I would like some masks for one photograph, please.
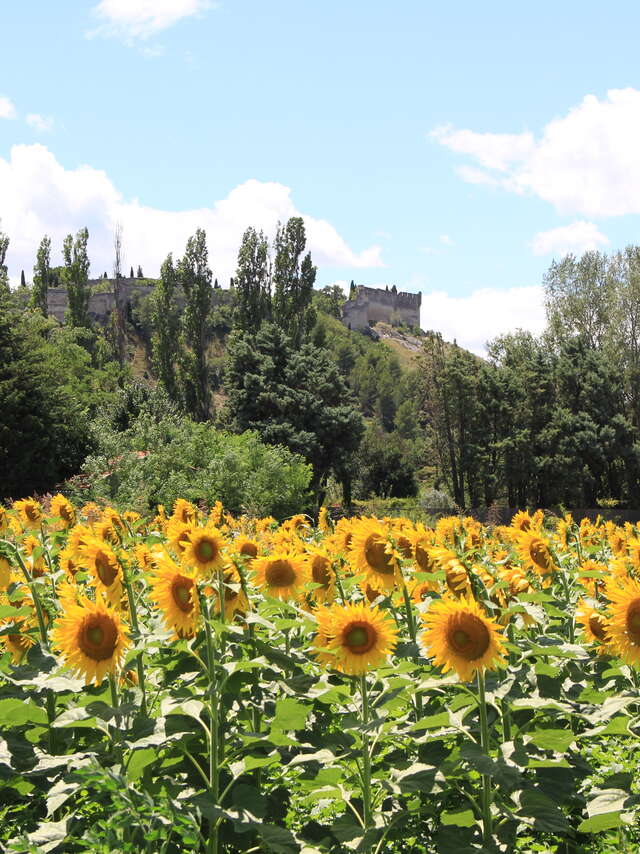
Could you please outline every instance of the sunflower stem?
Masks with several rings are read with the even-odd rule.
[[[215,668],[215,653],[213,637],[210,624],[210,615],[207,597],[198,589],[201,608],[204,620],[207,651],[209,707],[210,721],[209,748],[209,788],[212,801],[214,805],[218,805],[219,793],[219,740],[220,734],[217,684]],[[207,850],[208,854],[219,854],[219,844],[218,821],[212,819],[210,823]]]
[[[481,667],[477,672],[477,677],[481,739],[481,746],[485,755],[489,757],[490,746],[486,699],[484,670]],[[492,793],[491,790],[491,775],[482,774],[482,796],[481,800],[482,810],[483,832],[483,842],[490,843],[492,836],[492,827],[491,804]]]
[[[136,643],[140,642],[140,631],[133,589],[127,566],[124,561],[121,561],[122,573],[128,600],[132,626],[136,637]],[[146,691],[145,679],[142,652],[139,652],[136,658],[136,663],[138,676],[138,680],[142,694],[140,711],[142,715],[146,715],[147,710]]]
[[[362,738],[363,766],[362,778],[363,814],[365,832],[372,824],[371,797],[371,758],[368,733],[366,729],[369,722],[369,704],[367,687],[366,672],[360,676],[360,688],[362,703],[362,723],[363,727]]]

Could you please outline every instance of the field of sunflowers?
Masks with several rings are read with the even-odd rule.
[[[430,527],[401,518],[344,518],[334,523],[323,508],[317,525],[303,515],[286,520],[234,518],[219,505],[203,510],[181,500],[149,519],[92,504],[77,509],[60,494],[45,502],[25,498],[0,512],[0,849],[6,852],[251,853],[426,852],[637,852],[640,848],[640,778],[636,772],[640,751],[640,527],[519,512],[508,526],[483,526],[472,518],[446,517]]]

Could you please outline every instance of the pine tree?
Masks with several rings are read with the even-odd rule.
[[[22,269],[21,272],[20,288],[24,290],[26,290],[27,285],[25,277],[24,269]]]
[[[179,349],[179,318],[175,298],[175,293],[177,282],[177,273],[170,253],[161,266],[160,279],[154,290],[152,300],[152,323],[153,327],[152,344],[153,364],[156,375],[172,400],[177,401],[179,397],[176,378],[176,367]]]
[[[134,273],[133,266],[131,266],[130,270],[130,274],[129,278],[133,279],[134,277]]]
[[[182,288],[185,298],[185,306],[182,318],[181,386],[186,409],[198,420],[206,420],[209,416],[209,403],[210,399],[208,369],[206,357],[206,343],[207,327],[212,308],[212,273],[208,265],[208,253],[206,243],[206,235],[204,229],[197,229],[196,234],[188,239],[184,256],[178,264],[178,281]]]
[[[88,277],[90,264],[87,252],[87,246],[89,234],[87,228],[80,229],[75,238],[70,234],[65,237],[63,244],[64,269],[63,273],[68,299],[68,318],[71,326],[80,327],[89,326],[88,309],[89,294]]]
[[[51,240],[46,234],[42,239],[37,251],[36,263],[33,269],[33,286],[31,300],[32,307],[40,311],[46,317],[48,313],[47,294],[51,277],[50,258]]]
[[[143,278],[143,273],[142,269],[140,265],[138,265],[137,270],[136,276],[140,279]]]

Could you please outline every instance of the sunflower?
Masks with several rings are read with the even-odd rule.
[[[226,622],[231,622],[236,613],[245,614],[249,609],[249,601],[241,585],[241,578],[236,568],[232,566],[225,569],[223,575],[224,597],[224,614]],[[218,585],[205,591],[215,599],[215,612],[219,613],[219,594]]]
[[[28,535],[22,542],[23,549],[28,558],[27,564],[30,570],[32,577],[37,578],[42,577],[46,571],[46,566],[45,559],[43,555],[44,551],[42,542],[32,535]],[[40,553],[36,556],[36,550]]]
[[[607,634],[608,622],[606,615],[589,604],[584,599],[580,599],[577,604],[576,617],[576,621],[582,628],[585,639],[588,643],[593,643],[597,644],[597,652],[600,654],[607,652],[608,640]]]
[[[233,551],[245,559],[246,563],[249,564],[258,556],[259,548],[259,544],[254,540],[244,535],[240,535],[233,543]]]
[[[433,572],[436,568],[429,555],[429,549],[433,547],[433,533],[420,526],[414,536],[413,545],[414,558],[420,572]]]
[[[221,525],[223,518],[224,511],[222,502],[218,500],[214,504],[210,512],[209,517],[209,523],[212,525],[217,527]]]
[[[99,686],[107,673],[114,674],[118,668],[124,651],[130,642],[117,612],[100,601],[92,602],[83,596],[78,604],[66,600],[64,613],[58,620],[52,632],[52,642],[70,668],[84,676],[86,686],[92,681]]]
[[[58,527],[66,530],[76,524],[76,513],[75,509],[69,500],[59,492],[52,498],[50,506],[50,514],[60,520]]]
[[[438,593],[440,589],[438,582],[426,580],[428,581],[417,582],[411,587],[410,592],[411,598],[413,602],[419,605],[423,603],[433,592]]]
[[[537,531],[529,531],[520,533],[517,539],[516,546],[518,552],[525,567],[531,569],[539,575],[544,576],[551,574],[556,568],[550,550],[548,541],[543,538]]]
[[[225,560],[223,553],[225,541],[220,531],[216,527],[208,526],[206,528],[196,527],[189,528],[187,532],[187,540],[182,555],[183,562],[187,565],[192,566],[202,575],[212,574],[223,567]]]
[[[71,548],[67,544],[59,553],[58,557],[60,569],[64,570],[66,574],[69,578],[73,578],[80,568],[79,564]]]
[[[151,577],[149,598],[154,602],[162,613],[163,619],[167,628],[173,630],[177,637],[189,637],[194,635],[198,624],[200,611],[196,583],[193,572],[179,566],[167,556],[158,561],[154,576]]]
[[[318,629],[313,642],[313,651],[318,662],[327,666],[331,666],[335,659],[335,654],[328,652],[328,645],[333,635],[332,626],[333,608],[326,606],[320,606],[312,612],[317,621],[317,625]]]
[[[519,510],[513,517],[511,521],[511,527],[517,531],[524,532],[531,530],[532,524],[532,519],[528,511]]]
[[[196,508],[189,502],[179,497],[174,504],[171,520],[179,521],[185,524],[195,523],[196,518]]]
[[[83,547],[87,545],[94,536],[92,528],[87,525],[81,524],[77,524],[68,532],[66,547],[69,551],[70,555],[78,562],[79,562]]]
[[[323,534],[327,534],[331,531],[331,527],[327,507],[323,505],[320,507],[318,519],[318,528]]]
[[[364,573],[367,583],[375,589],[388,592],[394,589],[396,582],[401,582],[399,555],[394,550],[390,540],[387,528],[375,520],[363,520],[355,526],[352,537],[349,552],[349,558],[358,573]]]
[[[191,523],[172,518],[167,521],[165,528],[165,534],[170,548],[178,555],[183,554],[189,542],[189,533],[192,527]]]
[[[451,597],[447,597],[434,602],[424,616],[425,630],[420,637],[427,656],[434,659],[434,664],[441,667],[444,673],[454,669],[461,681],[471,681],[477,671],[484,668],[493,669],[504,660],[502,656],[504,652],[503,637],[497,624],[489,618],[481,607],[470,595],[457,600]]]
[[[471,586],[469,576],[466,568],[454,552],[444,547],[436,546],[429,550],[429,558],[433,565],[439,569],[445,571],[445,578],[448,589],[455,596],[470,594]]]
[[[11,565],[7,559],[1,556],[0,557],[0,591],[6,590],[9,586],[13,579],[13,575]]]
[[[398,631],[393,621],[386,613],[363,604],[335,605],[328,609],[330,613],[321,627],[327,639],[325,649],[333,653],[333,659],[328,665],[334,669],[349,675],[361,675],[385,662],[396,646]]]
[[[607,629],[607,636],[615,651],[626,663],[635,665],[640,664],[640,583],[632,578],[616,579],[617,584],[611,583],[606,587],[606,595],[611,603],[610,609],[611,615]]]
[[[9,514],[5,507],[0,505],[0,534],[4,534],[8,530],[10,526]]]
[[[284,552],[257,559],[251,565],[255,575],[255,584],[269,595],[284,600],[295,598],[301,593],[304,586],[309,580],[309,569],[305,560],[301,556],[291,553]]]
[[[41,505],[33,499],[28,498],[16,501],[12,505],[13,509],[17,512],[19,519],[26,528],[36,528],[40,526],[43,517]]]
[[[614,555],[624,555],[626,548],[626,538],[624,530],[617,526],[611,522],[607,522],[605,528],[609,545]]]
[[[596,598],[599,592],[602,591],[607,575],[607,565],[588,559],[579,568],[578,582],[587,590],[590,596]],[[599,576],[586,576],[582,573],[599,573]]]
[[[331,603],[335,597],[336,578],[330,555],[321,547],[316,547],[308,550],[306,557],[311,581],[318,586],[312,592],[312,596],[315,601],[319,603]]]
[[[109,544],[97,538],[92,538],[81,549],[81,555],[80,564],[90,570],[94,577],[97,589],[104,594],[111,605],[118,603],[122,596],[122,569],[116,554]]]
[[[85,503],[80,510],[80,516],[85,519],[90,523],[97,521],[100,517],[100,507],[94,502],[93,501]]]
[[[338,552],[347,552],[348,548],[350,547],[353,534],[353,520],[345,518],[340,518],[335,527],[335,532]]]

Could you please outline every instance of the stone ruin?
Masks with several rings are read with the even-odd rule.
[[[355,297],[346,301],[343,307],[342,320],[343,324],[349,328],[360,331],[364,331],[379,322],[384,322],[394,326],[406,325],[412,327],[420,327],[420,317],[421,293],[414,293],[398,292],[395,287],[382,289],[357,285]]]

